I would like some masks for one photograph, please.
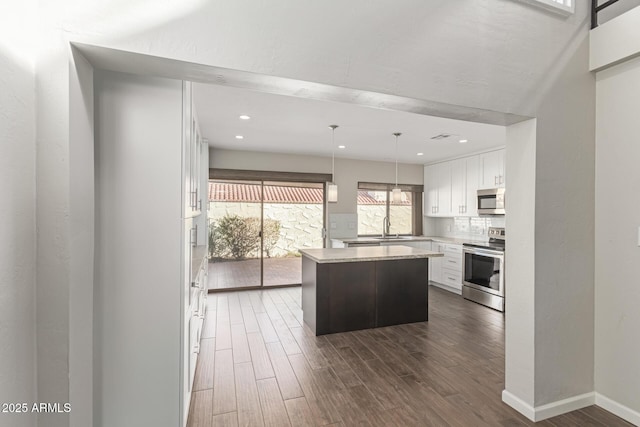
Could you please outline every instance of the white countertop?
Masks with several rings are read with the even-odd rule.
[[[488,238],[481,239],[465,238],[444,237],[442,236],[418,236],[433,241],[444,243],[461,244],[468,243],[479,244],[488,243]]]
[[[369,237],[347,238],[336,238],[331,240],[337,240],[348,244],[355,243],[370,243],[393,242],[401,245],[404,242],[429,241],[434,241],[444,243],[458,244],[471,243],[479,244],[488,242],[488,239],[457,238],[438,236],[402,236],[395,238],[388,238],[382,239],[378,237],[370,236]]]
[[[363,247],[337,248],[299,249],[300,253],[318,263],[336,263],[351,262],[374,261],[409,259],[415,259],[437,257],[443,257],[442,253],[401,245],[401,244],[396,245],[375,246]]]

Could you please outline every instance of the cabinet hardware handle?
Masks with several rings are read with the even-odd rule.
[[[196,246],[197,236],[197,224],[195,227],[191,228],[190,233],[190,244],[193,248],[194,247]]]
[[[191,194],[191,201],[190,206],[195,209],[197,204],[197,191],[192,191]]]
[[[498,183],[498,176],[494,176],[494,185],[497,185]]]
[[[458,263],[456,261],[452,260],[446,260],[450,263]]]

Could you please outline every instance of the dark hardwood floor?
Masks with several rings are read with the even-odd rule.
[[[189,427],[234,426],[307,426],[324,425],[347,426],[523,426],[534,424],[501,401],[501,393],[504,387],[504,319],[502,314],[437,288],[430,287],[429,322],[418,323],[315,337],[302,323],[301,294],[298,287],[210,294],[188,423]],[[630,424],[595,405],[535,424],[545,426],[630,426]]]

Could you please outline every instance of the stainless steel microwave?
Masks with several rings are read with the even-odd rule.
[[[477,206],[479,215],[505,215],[505,188],[496,188],[494,189],[477,190]]]

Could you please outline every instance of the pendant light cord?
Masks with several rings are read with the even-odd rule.
[[[395,133],[394,133],[396,145],[395,150],[395,186],[397,189],[398,185],[398,137],[402,134],[398,132],[397,132]]]
[[[395,182],[397,188],[398,182],[398,137],[396,134],[396,140],[395,155],[396,159],[395,164]]]
[[[332,130],[332,183],[335,183],[334,179],[335,169],[335,129],[339,126],[337,125],[331,125],[329,126]]]
[[[334,181],[335,167],[335,150],[333,149],[334,141],[335,129],[333,129],[332,132],[332,182],[336,182]]]

